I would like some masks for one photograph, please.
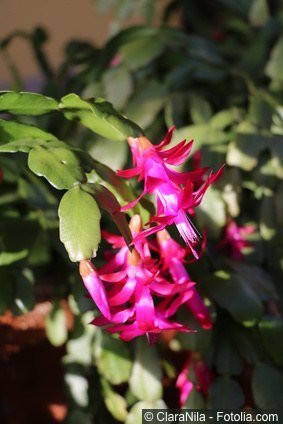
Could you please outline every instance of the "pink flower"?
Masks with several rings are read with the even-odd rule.
[[[180,285],[167,281],[161,276],[157,261],[152,259],[148,243],[144,240],[140,240],[130,252],[122,237],[106,233],[102,233],[113,246],[120,249],[116,252],[112,251],[106,255],[108,260],[106,264],[96,271],[89,261],[83,261],[80,267],[81,273],[86,287],[102,315],[94,319],[92,323],[99,326],[104,326],[107,332],[120,333],[120,338],[127,341],[146,333],[150,341],[154,338],[154,335],[166,330],[191,331],[180,323],[170,320],[181,305],[193,295],[191,289],[194,285],[192,281],[187,281]],[[131,229],[134,236],[141,230],[141,222],[140,217],[136,216],[131,221]]]
[[[180,390],[180,407],[184,406],[193,388],[201,392],[205,395],[207,395],[209,385],[211,381],[211,374],[208,368],[204,362],[201,358],[200,355],[194,352],[188,352],[186,360],[183,368],[177,379],[176,383],[176,387]],[[193,374],[193,381],[190,381],[189,374]]]
[[[170,165],[181,165],[187,158],[192,148],[193,140],[186,144],[186,140],[182,141],[172,148],[165,150],[162,149],[170,143],[174,127],[171,127],[164,140],[158,145],[152,145],[150,141],[144,136],[136,138],[128,138],[133,157],[134,168],[127,170],[118,171],[118,175],[125,178],[131,178],[135,176],[139,176],[139,181],[144,180],[144,188],[142,194],[135,200],[124,206],[121,210],[126,210],[133,207],[145,194],[149,193],[154,195],[156,199],[156,216],[151,217],[151,222],[157,223],[156,225],[144,231],[136,237],[138,239],[164,229],[167,225],[175,224],[180,234],[195,256],[199,257],[193,247],[198,241],[200,236],[187,214],[194,214],[194,208],[200,204],[207,189],[220,175],[222,168],[215,173],[210,173],[208,177],[204,181],[204,175],[207,170],[206,168],[200,168],[190,172],[178,172],[170,168]]]
[[[122,55],[120,54],[116,54],[111,60],[109,64],[109,68],[114,68],[120,65],[123,59]]]
[[[86,288],[95,303],[101,312],[107,319],[111,319],[110,309],[105,288],[104,287],[103,283],[99,277],[95,268],[90,260],[84,260],[80,262],[80,275],[81,275]]]
[[[140,249],[141,255],[136,248],[127,253],[126,262],[120,260],[121,251],[124,247],[123,246],[102,270],[109,269],[107,265],[117,263],[114,272],[101,274],[101,268],[99,271],[101,280],[107,285],[107,295],[111,313],[111,319],[105,315],[97,318],[93,321],[93,324],[106,327],[106,331],[113,332],[118,332],[123,340],[130,340],[135,337],[145,334],[149,336],[153,333],[159,333],[164,330],[170,330],[175,329],[181,331],[188,331],[188,329],[179,323],[169,321],[169,319],[175,312],[175,307],[168,313],[164,309],[162,300],[156,307],[154,301],[157,297],[161,298],[168,297],[172,301],[177,291],[175,285],[164,280],[159,275],[159,271],[154,261],[149,257],[144,254],[147,249]],[[182,290],[189,289],[193,283],[188,282]]]
[[[246,236],[252,234],[255,230],[255,226],[253,225],[238,226],[236,222],[232,220],[230,220],[225,227],[223,239],[217,244],[216,248],[225,250],[230,258],[237,260],[241,260],[243,257],[243,249],[252,246],[250,242],[246,240]]]
[[[180,407],[184,406],[194,386],[193,382],[189,379],[188,374],[190,363],[190,355],[188,355],[186,361],[182,370],[178,377],[176,382],[176,386],[180,391]]]
[[[170,237],[169,233],[165,229],[157,234],[157,238],[163,263],[163,269],[168,270],[173,280],[176,284],[181,285],[191,281],[191,279],[187,272],[183,262],[186,255],[186,250]],[[194,285],[190,290],[191,294],[184,303],[188,307],[204,329],[212,329],[212,324],[209,311],[204,304]],[[179,292],[178,297],[186,296],[187,293]]]

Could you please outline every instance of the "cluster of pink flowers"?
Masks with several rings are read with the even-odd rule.
[[[135,247],[130,251],[124,241],[123,237],[103,232],[104,239],[112,246],[112,250],[105,252],[108,261],[103,266],[96,270],[90,261],[82,261],[80,265],[80,271],[84,282],[87,289],[102,314],[93,320],[93,324],[104,327],[108,332],[120,334],[121,339],[128,341],[138,336],[146,334],[150,342],[155,340],[155,335],[165,330],[190,331],[190,329],[172,319],[181,305],[185,305],[191,312],[204,328],[208,329],[212,326],[209,312],[204,304],[184,266],[183,261],[187,250],[181,246],[172,239],[166,230],[162,230],[155,239],[149,243],[145,238],[135,243]],[[134,237],[141,233],[141,218],[137,215],[132,218],[130,226]]]
[[[119,333],[120,338],[127,341],[145,333],[150,341],[154,341],[155,335],[166,330],[193,331],[176,321],[174,317],[179,308],[183,305],[188,308],[204,329],[210,329],[212,325],[209,313],[204,303],[188,273],[184,264],[189,252],[197,259],[199,255],[195,249],[200,237],[188,215],[193,215],[195,207],[200,204],[207,189],[220,175],[221,169],[215,173],[210,172],[206,177],[207,168],[198,167],[190,172],[182,172],[172,169],[172,165],[179,166],[187,159],[192,147],[192,141],[188,143],[184,140],[172,148],[164,149],[171,141],[173,129],[172,127],[159,145],[153,145],[143,136],[136,138],[129,137],[128,141],[133,155],[134,167],[128,170],[118,171],[118,175],[124,178],[138,177],[138,181],[145,181],[141,195],[120,210],[125,211],[134,207],[145,194],[152,194],[156,200],[156,214],[151,217],[148,228],[143,228],[141,218],[137,215],[132,218],[130,225],[133,238],[132,249],[127,247],[122,236],[103,232],[104,239],[112,246],[112,250],[105,253],[106,263],[97,270],[89,260],[81,261],[80,272],[87,290],[102,314],[93,320],[93,324],[104,327],[108,332]],[[165,228],[174,223],[188,247],[183,247],[169,236]]]

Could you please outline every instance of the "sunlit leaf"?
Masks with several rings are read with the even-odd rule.
[[[161,372],[159,361],[156,349],[154,346],[148,346],[145,340],[139,340],[137,343],[135,360],[129,382],[131,391],[139,400],[152,401],[160,399],[162,395]]]
[[[101,214],[94,198],[80,187],[76,186],[68,191],[63,197],[60,203],[58,212],[60,221],[60,240],[63,242],[68,253],[71,261],[75,262],[90,258],[95,257],[101,239],[100,222]]]
[[[41,95],[36,93],[14,92],[10,92],[0,92],[0,112],[7,112],[18,115],[20,114],[29,115],[40,115],[55,111],[57,110],[58,103],[55,99]]]
[[[113,390],[107,381],[103,379],[102,384],[104,392],[104,401],[106,405],[107,408],[114,418],[118,420],[119,421],[125,422],[126,419],[128,414],[127,409],[127,404],[124,398]]]
[[[45,131],[37,127],[30,125],[23,124],[12,121],[7,121],[0,118],[0,148],[4,148],[7,143],[7,149],[8,149],[9,144],[12,148],[12,143],[18,140],[28,140],[31,142],[32,139],[48,141],[52,140],[56,140],[56,137],[52,134]],[[18,150],[6,150],[4,151],[9,151],[13,152]]]
[[[36,175],[45,177],[51,185],[58,189],[69,189],[77,183],[85,180],[85,175],[75,154],[60,142],[50,142],[50,143],[36,146],[30,151],[28,159],[28,166]]]
[[[65,343],[67,339],[67,325],[66,314],[64,310],[57,304],[55,304],[52,309],[48,315],[46,319],[46,332],[48,339],[53,346],[59,346]]]
[[[160,400],[146,401],[140,401],[135,404],[131,409],[129,413],[126,421],[125,424],[142,424],[142,410],[145,409],[167,409],[167,407],[163,400],[159,399]]]
[[[60,109],[64,114],[67,119],[74,120],[79,120],[81,124],[92,130],[94,132],[104,137],[114,140],[124,141],[129,136],[135,137],[142,134],[142,130],[135,124],[121,115],[113,108],[112,104],[101,98],[85,100],[81,99],[77,94],[69,94],[61,99],[59,106]]]
[[[128,381],[129,380],[132,364],[129,350],[127,346],[121,340],[106,334],[104,334],[97,340],[95,352],[97,360],[97,364],[98,368],[101,373],[107,380],[113,384],[120,384]]]

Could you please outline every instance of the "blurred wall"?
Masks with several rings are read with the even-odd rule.
[[[110,25],[114,12],[100,15],[94,6],[95,0],[0,0],[0,40],[11,32],[17,30],[31,31],[37,25],[43,26],[49,31],[50,39],[46,46],[46,50],[49,55],[52,65],[57,66],[60,62],[60,57],[62,53],[64,44],[72,38],[80,38],[89,40],[98,45],[102,45],[108,37],[110,33]],[[25,78],[34,77],[38,73],[36,64],[30,49],[24,40],[14,40],[9,50],[12,58],[19,67],[22,74]],[[0,78],[1,86],[9,85],[10,75],[5,63],[0,54]],[[161,11],[167,4],[169,0],[157,0],[157,8],[159,12],[156,22],[160,19]],[[125,22],[124,26],[134,23],[142,23],[142,18],[136,18]]]

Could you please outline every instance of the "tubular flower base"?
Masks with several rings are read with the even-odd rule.
[[[181,256],[175,268],[183,272],[182,279],[176,279],[173,272],[168,278],[164,271],[168,265],[168,257],[160,250],[160,259],[152,259],[151,254],[151,247],[145,239],[139,239],[132,251],[128,250],[123,238],[109,233],[103,233],[104,237],[117,251],[106,252],[107,263],[96,271],[92,264],[88,261],[81,261],[80,271],[86,287],[101,313],[102,314],[91,322],[96,325],[105,327],[106,331],[113,333],[119,333],[121,339],[128,341],[138,336],[146,334],[150,341],[156,339],[154,335],[166,330],[185,331],[193,331],[179,323],[174,321],[174,316],[181,305],[186,304],[193,312],[196,318],[200,320],[204,328],[210,328],[211,324],[208,313],[192,282],[181,263]],[[139,216],[133,216],[130,225],[133,236],[137,235],[141,229],[141,220]],[[179,249],[177,253],[183,255],[182,248],[176,243]],[[174,241],[170,239],[170,245],[175,247]]]
[[[240,260],[243,258],[243,249],[253,246],[250,242],[246,240],[246,236],[255,233],[255,225],[238,226],[236,222],[231,219],[226,226],[224,231],[224,235],[222,240],[218,243],[217,248],[222,250],[223,249],[231,259]]]
[[[193,247],[198,243],[200,236],[187,214],[194,214],[194,208],[200,204],[207,189],[219,176],[222,171],[222,168],[215,173],[210,173],[205,180],[205,174],[208,168],[199,168],[189,172],[178,172],[172,169],[168,166],[173,165],[177,166],[183,164],[187,158],[192,148],[193,140],[188,143],[184,140],[175,146],[166,150],[162,150],[170,143],[174,127],[171,127],[164,140],[158,145],[152,145],[150,141],[143,136],[136,138],[129,137],[128,141],[132,151],[134,168],[127,170],[118,171],[118,175],[125,178],[131,178],[135,176],[139,176],[138,181],[144,180],[144,188],[142,193],[139,197],[122,208],[124,211],[133,207],[145,194],[149,193],[154,195],[156,199],[156,215],[151,218],[151,222],[156,224],[154,226],[142,232],[137,236],[137,240],[164,229],[168,225],[175,224],[180,234],[186,243],[191,249],[196,258],[199,256]]]

